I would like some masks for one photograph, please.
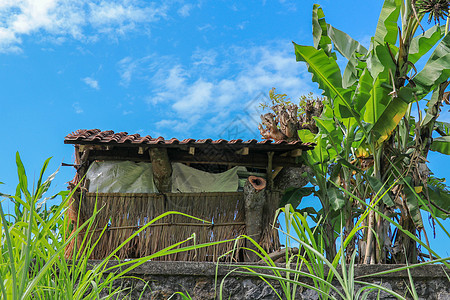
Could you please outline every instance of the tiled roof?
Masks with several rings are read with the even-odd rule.
[[[289,147],[296,146],[295,148],[298,148],[306,150],[313,149],[316,144],[310,143],[303,143],[300,141],[294,141],[290,142],[284,141],[276,141],[268,140],[258,141],[255,139],[244,141],[241,139],[229,140],[220,139],[216,140],[208,139],[194,139],[190,138],[181,140],[174,138],[166,140],[162,137],[154,138],[148,135],[143,137],[138,134],[134,134],[130,135],[126,132],[115,133],[113,130],[103,131],[99,129],[92,129],[88,130],[84,129],[80,129],[66,136],[64,142],[67,144],[85,144],[112,145],[116,144],[143,145],[159,145],[174,146],[178,145],[193,146],[212,144],[217,145],[239,145],[243,146],[274,145],[280,146],[285,145]]]

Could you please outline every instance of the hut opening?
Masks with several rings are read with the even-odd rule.
[[[64,143],[75,145],[75,177],[69,184],[70,189],[76,189],[68,211],[68,218],[74,229],[91,217],[95,207],[100,208],[91,231],[93,241],[98,240],[90,259],[103,259],[134,233],[156,217],[168,211],[176,211],[196,217],[207,222],[176,214],[170,214],[153,223],[120,249],[117,255],[120,259],[143,257],[185,240],[195,234],[195,238],[182,246],[233,239],[244,234],[250,236],[269,253],[280,249],[278,232],[273,223],[283,190],[274,183],[275,178],[283,168],[297,168],[301,166],[298,158],[303,151],[312,149],[314,145],[296,141],[290,142],[280,141],[204,140],[187,139],[183,140],[143,137],[138,134],[129,135],[125,132],[118,133],[94,129],[76,131],[66,136]],[[221,257],[226,260],[247,261],[256,260],[252,253],[238,250],[250,244],[241,238],[236,245],[232,242],[221,243],[203,248],[160,257],[159,260],[204,261],[216,261]],[[70,257],[76,246],[80,245],[85,232],[82,231],[66,250],[66,257]],[[236,246],[238,251],[231,252]]]

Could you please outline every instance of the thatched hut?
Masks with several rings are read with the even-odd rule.
[[[69,218],[75,227],[89,218],[96,207],[101,209],[97,216],[94,228],[89,229],[93,234],[93,240],[97,239],[102,229],[106,227],[91,257],[95,259],[102,259],[150,220],[167,211],[179,211],[210,222],[203,222],[179,215],[169,215],[148,227],[118,252],[119,258],[132,258],[145,256],[181,241],[195,233],[197,243],[231,239],[243,234],[251,235],[268,253],[280,248],[277,231],[273,226],[275,212],[278,207],[281,191],[273,181],[283,168],[298,168],[302,151],[312,149],[313,145],[300,142],[241,140],[203,140],[187,139],[183,140],[145,137],[135,134],[129,135],[125,132],[118,133],[93,129],[76,131],[66,136],[64,143],[75,145],[75,160],[76,176],[70,184],[71,190],[78,186],[69,209]],[[230,242],[196,250],[180,253],[162,258],[168,260],[214,261],[234,247],[234,243]],[[252,260],[252,256],[237,250],[232,258],[238,260]],[[73,244],[66,251],[67,256],[73,251]],[[241,240],[237,247],[243,247],[246,240]]]

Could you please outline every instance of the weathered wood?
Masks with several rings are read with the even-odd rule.
[[[251,237],[255,242],[259,243],[261,236],[263,228],[263,210],[267,199],[266,194],[266,190],[265,185],[266,181],[263,178],[254,176],[250,176],[246,182],[244,186],[245,214],[246,229],[247,235]],[[246,258],[250,261],[257,261],[257,256],[254,252],[249,252]],[[256,250],[256,248],[251,242],[247,242],[247,246],[248,248]]]
[[[249,147],[244,147],[244,148],[237,150],[235,153],[239,155],[248,155],[249,153]]]
[[[301,175],[310,169],[306,166],[301,167],[291,167],[283,168],[274,179],[274,189],[281,191],[285,191],[288,188],[297,188],[305,186],[308,182],[307,178]]]
[[[273,188],[273,162],[274,152],[268,152],[267,155],[268,159],[267,166],[267,172],[268,186],[268,190],[272,190]]]
[[[167,151],[171,162],[206,164],[211,164],[237,166],[244,166],[265,169],[267,168],[268,160],[267,154],[264,152],[254,152],[250,155],[237,155],[233,152],[222,152],[212,155],[201,151],[197,147],[194,155],[189,154],[188,151],[179,151],[175,149],[167,149]],[[91,150],[89,156],[89,160],[105,160],[138,161],[150,161],[149,152],[145,152],[142,155],[138,154],[137,148],[122,148],[120,149],[114,149],[113,151],[95,150]],[[283,157],[275,153],[272,164],[274,168],[279,167],[294,167],[299,165],[294,157],[287,156]],[[165,149],[167,148],[149,148],[152,149]]]
[[[302,149],[294,149],[296,150],[292,150],[290,153],[290,156],[293,157],[298,157],[302,155]]]
[[[172,186],[172,182],[171,178],[172,172],[172,168],[170,160],[166,149],[152,148],[149,151],[151,160],[154,179],[155,184],[159,192],[164,193],[171,192]]]
[[[283,248],[269,254],[268,255],[272,261],[283,262],[285,262],[286,252],[286,248]],[[299,253],[299,249],[295,247],[293,248],[288,248],[288,257],[291,257],[292,255],[296,255]],[[267,263],[263,260],[260,260],[259,263]],[[281,259],[281,261],[276,261],[279,259]]]

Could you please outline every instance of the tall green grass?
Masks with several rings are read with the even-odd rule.
[[[134,233],[107,257],[94,265],[89,265],[89,258],[98,240],[92,240],[92,230],[96,216],[101,208],[95,208],[90,219],[82,224],[78,224],[76,231],[72,232],[64,218],[70,200],[74,192],[61,192],[48,198],[61,197],[61,204],[53,207],[49,212],[44,204],[48,200],[45,196],[57,172],[44,179],[44,175],[50,159],[45,161],[34,189],[30,191],[25,169],[17,152],[16,159],[19,181],[17,192],[14,196],[1,194],[3,199],[0,207],[1,229],[0,282],[0,298],[9,300],[30,299],[111,299],[122,298],[129,292],[119,287],[113,288],[113,282],[125,277],[128,272],[148,261],[161,256],[192,250],[216,244],[221,242],[190,246],[183,246],[186,242],[196,238],[193,236],[149,256],[127,261],[119,261],[115,255],[123,246],[156,221],[170,214],[182,214],[177,212],[167,212],[150,221]],[[76,246],[70,260],[64,259],[64,250],[80,232],[84,232],[81,244]],[[3,208],[4,202],[10,199],[14,204],[14,215],[7,215]],[[107,263],[116,260],[115,264]]]
[[[224,290],[224,285],[227,277],[234,273],[258,276],[269,285],[279,299],[295,299],[298,286],[318,292],[319,299],[367,299],[370,293],[376,293],[385,292],[399,299],[418,298],[410,272],[411,268],[434,263],[442,263],[447,264],[449,257],[412,265],[408,265],[369,275],[355,277],[355,264],[356,250],[352,253],[350,262],[346,264],[345,247],[354,235],[363,228],[360,224],[367,216],[369,211],[376,208],[371,204],[346,239],[341,241],[341,246],[335,258],[330,261],[325,257],[323,233],[312,230],[307,221],[307,215],[299,212],[289,204],[279,210],[284,213],[286,229],[282,233],[286,235],[285,263],[283,267],[275,263],[268,254],[250,237],[244,237],[254,245],[256,250],[246,249],[256,253],[265,265],[248,265],[232,264],[233,269],[224,277],[219,286],[219,294],[221,300]],[[400,294],[381,285],[367,282],[362,279],[398,272],[404,270],[408,271],[409,283],[408,294]],[[289,247],[295,244],[299,245],[299,253],[294,255],[289,254]],[[271,282],[278,281],[281,292],[277,290]],[[311,282],[305,282],[303,278],[309,278]],[[320,226],[315,226],[317,231]],[[398,230],[404,230],[400,226]]]

